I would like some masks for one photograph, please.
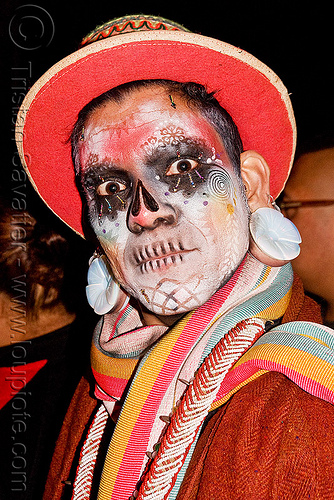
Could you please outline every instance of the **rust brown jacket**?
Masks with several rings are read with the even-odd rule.
[[[199,440],[178,495],[178,500],[299,500],[303,499],[319,500],[334,499],[334,406],[306,393],[283,375],[275,372],[269,372],[239,390],[210,420]],[[87,379],[82,379],[75,394],[65,419],[57,444],[51,466],[43,500],[61,500],[71,487],[67,483],[80,445],[97,403],[90,393],[90,387]],[[321,323],[320,311],[317,305],[305,295],[300,279],[295,277],[291,300],[282,322],[297,321],[312,321]]]

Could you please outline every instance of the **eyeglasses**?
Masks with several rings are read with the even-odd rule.
[[[312,200],[308,201],[281,201],[277,202],[278,205],[280,209],[284,209],[297,208],[309,206],[327,206],[332,205],[334,204],[334,200]]]
[[[327,206],[334,205],[334,200],[322,200],[296,201],[293,200],[289,201],[277,201],[277,204],[281,210],[284,215],[291,219],[295,217],[297,213],[297,209],[304,207],[312,207]]]

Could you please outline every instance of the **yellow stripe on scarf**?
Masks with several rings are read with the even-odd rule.
[[[103,353],[98,350],[94,344],[92,344],[91,351],[91,365],[94,370],[103,375],[108,376],[125,379],[129,379],[131,377],[134,370],[139,361],[138,358],[128,358],[124,364],[124,359],[120,358],[109,358]]]
[[[184,318],[162,338],[149,355],[147,361],[142,367],[137,377],[133,383],[133,387],[124,405],[110,443],[101,479],[98,500],[110,500],[117,477],[131,434],[149,394],[169,355],[186,325],[194,313],[193,311]]]
[[[285,295],[285,296],[267,308],[256,314],[256,317],[263,319],[275,319],[279,318],[283,316],[286,310],[290,300],[291,299],[292,289],[290,289]]]

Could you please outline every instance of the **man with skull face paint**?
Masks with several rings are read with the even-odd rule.
[[[85,38],[82,48],[50,69],[30,91],[17,118],[17,142],[21,158],[41,196],[66,223],[82,234],[80,201],[71,170],[69,141],[62,140],[72,125],[72,157],[87,216],[100,246],[92,259],[87,296],[96,311],[103,315],[94,332],[91,357],[95,386],[95,399],[88,395],[87,382],[82,380],[67,415],[52,465],[44,499],[63,498],[69,487],[73,498],[123,499],[132,498],[206,499],[219,498],[330,498],[334,487],[333,412],[333,332],[310,321],[320,321],[320,314],[313,302],[305,297],[299,280],[293,278],[289,261],[298,254],[299,232],[276,210],[273,201],[284,187],[293,157],[296,130],[287,91],[270,69],[245,52],[213,39],[190,33],[172,22],[148,16],[133,16],[109,22]],[[74,478],[72,461],[81,452]],[[56,180],[58,175],[66,189],[66,195]],[[69,85],[74,95],[64,99]]]
[[[118,280],[128,293],[157,315],[168,316],[187,312],[206,302],[234,271],[243,259],[248,247],[247,205],[240,179],[227,154],[222,140],[215,128],[194,106],[189,106],[180,86],[172,83],[153,81],[122,86],[123,96],[114,101],[110,98],[93,106],[84,123],[84,131],[78,145],[74,143],[76,154],[76,166],[87,200],[91,224]],[[174,108],[169,99],[172,92]],[[77,133],[72,140],[77,141]]]

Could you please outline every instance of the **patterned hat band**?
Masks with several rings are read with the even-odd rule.
[[[159,17],[147,15],[131,15],[127,16],[116,18],[102,25],[97,27],[82,40],[80,47],[86,46],[96,41],[126,33],[131,33],[141,31],[189,31],[181,25],[173,21]]]

